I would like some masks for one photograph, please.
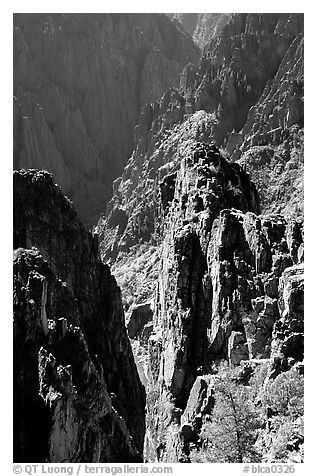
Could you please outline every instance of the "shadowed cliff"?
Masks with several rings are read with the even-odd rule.
[[[73,205],[53,182],[51,175],[46,172],[34,170],[14,172],[14,460],[28,462],[83,462],[117,462],[142,461],[143,443],[145,428],[144,416],[145,392],[139,379],[125,327],[120,290],[108,267],[102,264],[98,256],[98,248],[96,240],[79,221]]]
[[[14,14],[14,168],[43,168],[53,173],[56,181],[74,201],[80,216],[86,223],[92,223],[110,197],[112,181],[120,174],[133,146],[133,129],[138,120],[140,110],[143,105],[160,97],[167,87],[178,83],[180,73],[186,64],[198,61],[198,50],[188,35],[161,14]]]

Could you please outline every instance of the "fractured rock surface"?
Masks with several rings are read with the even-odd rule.
[[[229,155],[246,167],[259,191],[263,209],[266,213],[270,212],[302,214],[303,150],[303,16],[295,14],[234,14],[218,36],[214,37],[197,65],[189,65],[182,74],[179,88],[166,91],[160,100],[143,107],[135,133],[134,151],[125,168],[122,177],[115,181],[113,188],[113,196],[107,207],[105,217],[101,219],[98,226],[101,239],[101,252],[104,258],[115,260],[119,252],[127,250],[131,245],[158,240],[154,233],[158,223],[159,183],[168,175],[178,170],[182,158],[187,155],[193,143],[201,141],[226,148]],[[107,223],[116,208],[125,213],[125,220],[114,224]]]
[[[222,425],[221,406],[236,397],[251,427],[252,454],[228,456],[235,462],[253,456],[264,462],[302,462],[303,440],[302,419],[304,230],[303,223],[303,16],[299,14],[229,14],[227,18],[184,14],[177,18],[193,36],[199,21],[204,52],[198,65],[187,65],[177,89],[155,83],[156,101],[151,101],[152,87],[143,85],[148,97],[137,96],[140,116],[134,135],[134,150],[121,175],[113,184],[113,195],[92,236],[79,223],[71,203],[60,192],[47,172],[21,171],[15,174],[15,328],[16,442],[16,459],[64,461],[142,461],[143,441],[145,462],[195,462],[197,454],[210,461],[227,461],[228,455],[210,454],[216,447],[212,425]],[[76,190],[81,202],[82,188],[94,183],[91,165],[104,185],[108,179],[100,173],[99,159],[84,137],[92,116],[88,115],[84,121],[80,102],[72,130],[65,127],[65,122],[47,123],[47,113],[34,106],[33,99],[42,97],[42,73],[26,67],[34,56],[25,53],[24,40],[31,41],[30,52],[38,43],[27,37],[28,21],[16,33],[23,44],[17,65],[18,78],[28,72],[27,83],[37,94],[19,96],[15,130],[19,130],[22,111],[44,137],[38,142],[29,127],[15,142],[17,157],[40,157],[44,142],[54,152],[55,131],[62,129],[76,142],[74,130],[80,130],[84,143],[77,143],[84,155],[85,179],[76,181]],[[103,22],[113,23],[113,30],[143,53],[143,44],[157,45],[154,54],[150,46],[146,55],[161,62],[158,68],[166,68],[165,58],[181,53],[181,46],[173,43],[173,33],[163,40],[155,22],[143,23],[142,16],[103,16],[89,39],[98,42]],[[66,21],[63,16],[47,16],[45,26],[38,31],[52,46],[63,33],[55,27]],[[73,164],[56,153],[44,155],[47,164],[55,163],[66,181]],[[119,55],[126,74],[134,77],[130,47]],[[98,258],[98,244],[103,263],[110,262],[120,287],[127,316],[125,327],[121,293],[109,270]],[[81,80],[87,77],[72,56],[72,46],[67,58]],[[149,85],[153,83],[152,72],[145,61],[141,68]],[[77,107],[81,89],[77,83],[70,104]],[[91,54],[91,58],[98,58],[102,78],[104,56]],[[146,426],[144,413],[145,395],[140,381],[147,387]],[[73,80],[66,72],[63,95]],[[163,33],[170,32],[170,22],[164,17]],[[42,417],[36,427],[31,424],[35,413]],[[120,127],[120,144],[115,153],[124,149]],[[219,383],[225,377],[222,398]],[[120,67],[115,80],[121,84]],[[117,129],[113,135],[113,144],[117,143]],[[89,16],[92,26],[97,18]],[[63,144],[63,134],[57,142]]]
[[[34,170],[14,172],[14,414],[14,461],[91,462],[106,461],[111,462],[142,461],[143,443],[145,427],[144,416],[145,395],[144,388],[139,379],[125,327],[120,290],[108,267],[99,261],[97,242],[79,221],[73,205],[53,182],[51,174]]]
[[[229,137],[228,144],[230,153],[252,176],[256,184],[261,198],[262,208],[265,211],[303,214],[303,165],[304,155],[303,151],[304,91],[304,71],[303,56],[304,40],[301,31],[293,41],[283,59],[273,80],[268,82],[257,104],[250,109],[247,120],[239,135],[233,134]],[[239,146],[233,149],[235,143]]]
[[[188,66],[182,75],[179,88],[167,90],[159,100],[143,107],[136,130],[134,150],[120,178],[113,183],[113,196],[97,226],[100,237],[100,248],[103,260],[115,262],[120,253],[129,253],[132,246],[147,243],[156,244],[161,242],[160,217],[166,205],[159,195],[164,193],[168,202],[173,176],[179,168],[182,159],[190,154],[196,142],[214,143],[222,147],[250,173],[260,195],[260,204],[264,213],[281,213],[285,215],[302,216],[303,204],[303,53],[303,16],[295,14],[234,14],[218,36],[213,37],[198,65]]]
[[[303,331],[303,292],[301,248],[303,244],[302,223],[292,220],[288,222],[283,216],[257,216],[258,199],[254,186],[245,172],[235,164],[228,163],[214,146],[199,144],[192,156],[183,161],[175,182],[175,193],[165,218],[164,234],[153,324],[154,331],[149,340],[148,403],[146,449],[149,460],[168,461],[188,461],[190,444],[197,440],[194,421],[183,424],[189,403],[194,397],[197,378],[213,374],[214,363],[225,358],[233,365],[239,365],[241,361],[272,360],[271,374],[285,370],[303,359],[302,345]]]

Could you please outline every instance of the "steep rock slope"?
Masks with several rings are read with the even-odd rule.
[[[213,37],[215,37],[219,35],[224,27],[229,21],[232,15],[228,13],[202,13],[198,15],[197,23],[194,30],[193,35],[194,42],[203,50],[209,44]]]
[[[142,112],[139,123],[135,130],[136,145],[132,156],[125,167],[122,177],[115,181],[113,187],[113,197],[108,204],[105,217],[101,218],[98,224],[98,229],[101,239],[101,253],[104,259],[112,258],[114,260],[119,252],[127,251],[131,246],[149,242],[156,244],[160,237],[159,229],[160,217],[164,210],[159,210],[159,199],[161,184],[167,176],[172,178],[173,173],[179,168],[181,159],[195,146],[195,141],[202,140],[209,141],[212,136],[213,127],[215,122],[214,115],[199,111],[186,119],[184,113],[184,100],[176,90],[171,89],[167,91],[159,102],[147,106]]]
[[[14,433],[14,461],[90,462],[107,461],[117,462],[142,461],[143,442],[145,427],[144,415],[145,395],[144,388],[139,379],[125,327],[120,290],[108,267],[99,261],[97,242],[79,221],[73,205],[53,182],[52,175],[42,171],[31,170],[14,172]]]
[[[197,13],[168,13],[166,14],[170,19],[174,19],[177,20],[188,34],[192,36],[195,30],[199,14]]]
[[[217,421],[217,387],[222,378],[219,362],[225,360],[239,370],[233,381],[247,386],[251,377],[262,381],[251,388],[251,403],[255,414],[261,413],[260,423],[253,435],[251,446],[257,445],[259,461],[301,461],[303,441],[301,403],[303,344],[303,225],[300,208],[302,171],[302,44],[303,16],[294,14],[236,14],[217,37],[213,39],[197,67],[189,66],[182,75],[180,89],[169,89],[158,102],[144,107],[135,134],[135,148],[121,178],[114,183],[114,192],[104,217],[98,224],[101,252],[104,260],[113,259],[115,273],[128,290],[126,306],[155,297],[155,308],[148,350],[142,352],[142,330],[136,340],[137,358],[148,383],[145,458],[150,461],[194,461],[193,451],[207,453],[206,448],[215,444],[203,435],[209,424]],[[278,393],[280,382],[287,387],[292,380],[298,384],[299,411],[281,415],[279,402],[268,403],[271,389]],[[241,163],[228,164],[212,143],[227,149],[226,154]],[[241,396],[247,390],[239,385],[234,391]],[[295,193],[299,197],[291,201],[284,197]],[[266,213],[276,211],[281,213],[260,215],[261,205]],[[136,269],[128,279],[124,270]],[[250,178],[259,186],[259,195]],[[265,146],[269,152],[268,159],[264,157]],[[279,178],[286,165],[285,177]],[[197,140],[206,143],[197,147]],[[286,181],[289,170],[293,175]],[[285,415],[285,426],[280,424]]]
[[[246,123],[239,134],[234,133],[228,138],[227,151],[252,174],[260,194],[263,211],[268,211],[303,214],[303,175],[304,145],[303,136],[304,108],[303,104],[304,96],[304,67],[303,62],[304,54],[303,50],[304,44],[303,36],[299,34],[293,41],[284,58],[273,80],[268,82],[257,104],[250,109]]]
[[[147,420],[146,459],[150,460],[191,462],[190,451],[198,445],[199,433],[204,422],[212,421],[214,402],[213,396],[218,360],[225,359],[234,367],[246,360],[253,374],[252,366],[268,363],[267,377],[273,379],[283,371],[287,371],[297,362],[303,360],[303,246],[302,223],[292,220],[288,222],[281,216],[257,216],[258,204],[256,191],[250,179],[237,164],[230,164],[223,159],[215,147],[199,144],[193,154],[183,161],[174,183],[174,192],[169,203],[164,226],[164,239],[160,253],[161,259],[155,301],[153,332],[149,338],[148,377],[147,399],[148,403]]]
[[[188,113],[200,109],[216,113],[219,126],[218,135],[214,138],[218,146],[227,142],[228,136],[233,130],[237,132],[244,126],[249,110],[259,99],[267,82],[273,79],[286,53],[294,40],[303,30],[303,16],[295,14],[235,14],[217,37],[213,38],[197,68],[189,66],[182,79],[180,89],[186,100]]]
[[[194,41],[199,47],[202,50],[209,44],[212,38],[220,34],[221,30],[230,20],[231,14],[227,13],[176,13],[167,15],[171,18],[175,18],[192,37]]]
[[[179,74],[187,63],[198,61],[198,49],[187,34],[163,14],[15,14],[14,20],[14,168],[34,168],[46,169],[54,174],[55,179],[74,201],[84,222],[93,223],[94,218],[103,208],[111,193],[111,183],[120,173],[133,147],[133,128],[137,122],[141,106],[158,98],[166,89],[177,82]]]
[[[134,151],[124,170],[122,177],[114,182],[112,199],[108,205],[105,218],[100,220],[101,250],[104,259],[116,259],[118,252],[127,250],[134,244],[159,241],[155,231],[159,227],[158,208],[159,184],[165,177],[178,169],[181,159],[195,141],[214,142],[219,146],[226,147],[228,154],[246,166],[259,189],[263,211],[276,211],[287,214],[292,211],[296,213],[301,211],[300,202],[302,195],[302,155],[303,151],[302,126],[303,111],[302,94],[302,15],[288,14],[235,14],[224,28],[219,36],[212,40],[197,68],[190,65],[182,75],[180,90],[169,89],[158,102],[144,106],[136,130]],[[277,122],[285,124],[282,129],[275,130]],[[269,194],[263,197],[268,180]],[[281,173],[284,166],[287,172],[281,180]],[[286,176],[291,169],[292,179]],[[283,88],[278,88],[282,80]]]

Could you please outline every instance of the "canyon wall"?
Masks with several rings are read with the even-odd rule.
[[[161,256],[154,308],[153,331],[148,340],[147,432],[145,457],[150,461],[191,462],[190,451],[200,446],[199,434],[204,422],[212,420],[214,403],[213,392],[218,373],[217,366],[221,360],[227,360],[231,366],[239,366],[243,361],[250,366],[250,376],[254,371],[253,366],[268,364],[267,378],[275,378],[303,360],[303,245],[302,222],[294,220],[286,220],[280,215],[258,216],[258,199],[254,186],[245,173],[238,165],[228,163],[213,146],[198,144],[193,154],[183,161],[174,183],[174,192],[170,197],[164,225],[164,238],[160,252]]]
[[[32,167],[36,156],[58,165],[54,180],[69,180],[70,190],[83,216],[90,199],[94,201],[119,172],[112,172],[115,157],[123,157],[125,131],[134,120],[123,120],[135,98],[131,84],[144,84],[137,94],[139,119],[134,131],[132,155],[113,185],[112,195],[92,235],[81,225],[71,202],[61,193],[49,173],[32,170],[14,173],[15,323],[15,459],[24,460],[187,462],[301,462],[303,458],[303,304],[304,236],[303,213],[303,14],[233,14],[202,30],[204,49],[198,64],[188,64],[181,76],[179,87],[169,87],[159,75],[175,77],[174,61],[187,47],[184,64],[197,57],[188,33],[163,16],[119,15],[79,16],[73,26],[70,15],[16,17],[17,77],[15,158],[18,166]],[[105,135],[105,120],[95,137],[93,129],[107,109],[103,91],[105,77],[114,72],[122,94],[113,128]],[[93,78],[91,96],[84,63],[77,63],[72,49],[109,45],[114,37],[113,62],[103,71],[103,55],[87,54],[103,81]],[[235,431],[237,442],[221,439],[221,425],[236,417],[236,405],[246,424]],[[180,20],[194,36],[199,18],[206,26],[213,18],[186,13]],[[135,71],[135,60],[126,60],[141,46],[142,81]],[[54,72],[47,59],[57,43]],[[122,34],[129,53],[116,49]],[[56,89],[55,75],[70,70]],[[101,183],[100,193],[91,198],[91,185]],[[37,427],[32,425],[34,413],[43,415]],[[179,28],[181,43],[173,41],[175,28]],[[239,434],[250,429],[243,447]],[[114,153],[102,148],[108,138]],[[79,162],[68,144],[76,144]],[[34,32],[46,38],[39,43]],[[69,124],[60,109],[69,113]],[[65,36],[68,52],[63,56]],[[100,210],[94,203],[88,211]],[[154,83],[157,96],[151,98]],[[111,263],[114,279],[106,263]],[[83,142],[76,138],[80,129]]]
[[[82,225],[72,204],[53,182],[52,175],[44,171],[30,170],[14,172],[14,423],[14,461],[19,462],[130,462],[142,461],[145,426],[145,392],[138,376],[125,326],[120,290],[108,267],[102,264],[99,257],[97,240]]]
[[[45,169],[54,174],[54,179],[73,200],[83,221],[92,225],[110,197],[112,181],[120,174],[133,148],[133,129],[138,120],[140,110],[143,105],[156,99],[170,86],[178,83],[180,72],[187,63],[198,61],[198,49],[187,34],[177,24],[172,22],[163,14],[14,14],[14,168],[34,168]]]
[[[239,133],[230,134],[227,144],[227,152],[249,171],[257,185],[261,197],[262,209],[266,211],[282,212],[288,214],[303,215],[304,199],[304,186],[303,182],[304,172],[304,68],[303,60],[304,56],[304,43],[303,34],[301,33],[296,36],[284,57],[273,80],[268,82],[256,105],[251,108],[245,124]]]
[[[241,462],[246,461],[303,461],[302,399],[303,335],[303,14],[234,14],[207,46],[197,66],[189,64],[182,75],[179,89],[171,88],[157,101],[143,107],[135,133],[135,148],[121,176],[113,185],[113,196],[97,226],[102,260],[110,262],[124,293],[124,305],[132,317],[135,308],[151,303],[154,315],[148,315],[145,327],[132,335],[135,355],[143,380],[147,385],[147,431],[145,445],[146,461],[181,462],[209,461]],[[259,459],[251,460],[252,454],[222,457],[220,453],[210,456],[215,444],[208,430],[216,421],[219,402],[230,386],[229,399],[248,393],[249,419],[257,425],[249,444]],[[299,413],[282,414],[275,402],[268,404],[269,393],[296,382],[299,399]],[[230,370],[221,370],[226,361]]]
[[[302,215],[303,207],[303,16],[299,14],[234,14],[219,36],[212,40],[197,66],[188,66],[181,77],[180,88],[167,90],[159,101],[146,105],[142,110],[139,123],[135,129],[135,147],[121,177],[114,182],[112,198],[107,207],[105,215],[99,222],[98,227],[101,238],[101,252],[104,258],[115,260],[120,251],[124,252],[134,244],[159,242],[160,233],[156,233],[159,226],[159,182],[179,168],[182,159],[196,140],[214,144],[225,149],[229,157],[240,162],[249,172],[260,193],[262,211],[268,213],[272,211],[287,214]]]
[[[220,34],[222,29],[229,21],[232,14],[228,13],[175,13],[173,14],[168,14],[169,17],[176,19],[193,38],[194,41],[202,51],[209,44],[212,38]]]

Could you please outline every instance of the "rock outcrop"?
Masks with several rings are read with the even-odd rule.
[[[222,30],[225,26],[230,20],[232,14],[228,13],[202,13],[198,15],[197,21],[193,35],[193,39],[196,44],[203,50],[209,45],[212,39],[221,34]]]
[[[187,63],[198,61],[199,50],[176,22],[172,23],[164,14],[14,14],[14,167],[46,169],[54,174],[55,179],[72,199],[78,209],[80,218],[91,225],[110,197],[112,181],[120,174],[133,148],[133,131],[143,105],[159,98],[167,88],[177,84],[180,72]]]
[[[293,220],[287,221],[282,215],[270,216],[258,215],[258,197],[254,186],[245,172],[236,164],[231,164],[224,159],[215,146],[198,144],[193,154],[183,161],[175,179],[174,195],[165,214],[161,258],[154,313],[153,333],[149,338],[146,458],[157,461],[189,461],[190,448],[198,438],[201,420],[200,402],[196,411],[190,410],[197,398],[197,386],[205,385],[212,401],[212,383],[204,384],[205,380],[212,382],[212,376],[215,372],[215,364],[223,358],[234,366],[245,360],[272,362],[269,372],[272,378],[303,359],[302,341],[303,337],[302,222]],[[208,404],[210,419],[213,406]]]
[[[167,13],[166,15],[172,20],[177,20],[182,26],[187,33],[192,37],[196,27],[196,26],[199,14],[197,13]]]
[[[22,462],[133,462],[142,461],[145,420],[144,414],[145,392],[138,376],[125,326],[120,290],[108,267],[102,264],[98,255],[98,242],[79,221],[73,205],[53,182],[52,175],[42,171],[32,170],[14,172],[14,433],[14,461]]]
[[[234,14],[222,30],[220,35],[213,38],[201,59],[197,67],[190,65],[182,76],[180,90],[186,99],[187,113],[202,109],[216,114],[218,124],[217,133],[214,138],[218,146],[226,144],[230,133],[240,131],[246,122],[250,107],[255,105],[260,98],[268,81],[272,81],[286,55],[290,53],[293,41],[303,33],[303,16],[296,14]]]
[[[113,198],[108,204],[105,216],[99,220],[97,230],[100,237],[100,249],[102,257],[105,261],[110,260],[114,262],[120,253],[125,253],[135,245],[159,243],[161,239],[160,224],[160,217],[164,215],[164,209],[173,191],[173,178],[180,166],[181,160],[191,153],[197,141],[211,142],[214,120],[213,116],[203,111],[199,111],[185,119],[184,99],[174,90],[168,90],[158,103],[148,106],[141,115],[141,122],[136,128],[136,148],[124,170],[122,177],[113,183]]]
[[[302,361],[304,357],[304,267],[302,263],[285,269],[279,282],[279,318],[274,328],[272,348],[272,355],[274,358],[293,359],[297,361]]]
[[[134,133],[134,150],[120,177],[113,184],[113,195],[92,236],[79,222],[71,204],[53,184],[47,172],[21,171],[15,174],[15,351],[17,458],[76,461],[141,461],[144,432],[144,390],[139,380],[147,387],[144,461],[191,462],[205,453],[205,461],[248,462],[302,461],[303,438],[302,423],[304,227],[302,213],[303,100],[303,16],[299,14],[233,14],[217,23],[198,65],[188,65],[182,74],[179,88],[168,88],[159,99],[142,106],[144,100],[138,99],[140,117]],[[215,454],[223,445],[218,429],[237,404],[243,413],[252,451],[236,454]],[[131,37],[129,28],[123,30],[131,43],[138,34],[137,45],[157,45],[156,55],[163,55],[162,69],[169,54],[153,23],[150,32],[139,15],[123,20],[136,26]],[[107,266],[98,259],[97,247],[104,263],[109,261],[123,291],[123,302],[128,318],[125,325],[120,291]],[[55,21],[65,17],[53,16],[43,30],[49,43],[56,34]],[[123,32],[121,15],[100,17],[100,22],[111,21],[114,31]],[[196,14],[184,14],[183,21],[193,34]],[[41,120],[37,125],[52,146],[54,137]],[[43,416],[38,427],[31,427],[34,411]],[[37,142],[30,139],[30,156],[40,150]],[[23,54],[18,70],[23,75],[25,62]],[[41,90],[33,74],[27,80]],[[64,164],[62,155],[54,162]],[[129,70],[123,54],[122,65]],[[76,104],[79,87],[72,101]],[[67,166],[62,173],[67,178]]]
[[[104,260],[116,260],[118,253],[130,250],[131,246],[143,243],[156,243],[160,241],[159,225],[161,212],[158,208],[160,201],[160,183],[178,170],[182,159],[192,148],[196,141],[211,142],[226,149],[227,154],[248,170],[259,191],[263,212],[302,215],[303,153],[303,141],[302,120],[303,116],[302,87],[303,56],[302,52],[303,16],[296,14],[234,14],[222,30],[220,35],[213,38],[197,66],[191,65],[186,68],[181,78],[179,90],[171,89],[165,92],[160,100],[143,108],[138,125],[135,129],[135,147],[121,177],[114,182],[112,199],[109,203],[104,217],[99,220],[98,229],[101,239],[101,252]],[[279,129],[279,123],[285,124]]]
[[[122,277],[127,262],[133,267],[141,261],[140,253],[153,256],[151,276],[158,281],[156,293],[151,285],[149,299],[155,296],[153,331],[148,340],[148,347],[140,351],[140,339],[137,352],[142,358],[142,372],[147,378],[147,430],[144,457],[149,461],[192,461],[192,449],[205,451],[202,433],[213,419],[214,377],[222,360],[240,369],[243,383],[257,372],[267,375],[265,382],[292,371],[303,358],[303,230],[302,207],[303,154],[302,93],[302,46],[303,16],[294,14],[235,14],[206,48],[198,66],[188,66],[182,76],[179,89],[170,89],[155,103],[144,107],[135,134],[135,148],[121,178],[114,183],[113,194],[105,215],[98,223],[102,260],[112,260],[115,274]],[[208,411],[202,414],[197,393],[211,397]],[[258,439],[264,461],[272,439],[269,428],[263,446]],[[225,149],[225,154],[238,163],[230,165],[212,144]],[[141,287],[153,280],[145,274]],[[198,140],[204,142],[200,152],[196,149]],[[297,461],[303,457],[297,454],[292,456]],[[296,424],[288,421],[289,428]]]

